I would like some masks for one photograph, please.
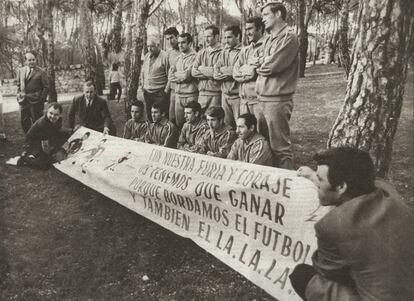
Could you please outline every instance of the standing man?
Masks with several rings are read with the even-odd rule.
[[[151,112],[152,103],[159,102],[163,103],[169,106],[169,100],[167,96],[166,89],[168,78],[168,72],[170,67],[169,62],[168,54],[159,48],[159,43],[153,38],[151,38],[148,43],[148,52],[145,56],[141,73],[141,80],[143,87],[143,91],[146,108],[146,111],[148,120],[152,121]],[[168,111],[167,113],[167,119],[168,117]]]
[[[143,142],[145,141],[145,137],[148,129],[148,121],[145,120],[144,115],[144,104],[140,101],[136,101],[131,104],[131,114],[132,118],[127,121],[124,127],[124,131],[123,138]]]
[[[272,153],[268,141],[256,131],[257,121],[255,116],[251,114],[241,114],[237,120],[237,127],[236,132],[239,137],[232,146],[230,152],[227,157],[229,159],[261,165],[272,166],[273,161],[272,158]]]
[[[257,119],[259,118],[258,101],[255,89],[257,74],[256,70],[258,65],[253,64],[256,57],[262,57],[262,47],[263,41],[264,25],[260,17],[252,17],[246,21],[245,30],[249,45],[242,48],[233,69],[233,78],[240,83],[240,113],[243,114],[247,113],[254,114]],[[258,128],[260,128],[260,124]]]
[[[175,84],[175,116],[176,124],[180,130],[185,121],[184,114],[184,108],[189,102],[198,102],[198,84],[196,79],[192,76],[191,71],[196,55],[191,46],[193,41],[192,36],[188,33],[183,33],[178,38],[178,44],[181,53],[177,60],[176,64],[171,67],[169,77],[170,81]]]
[[[256,92],[260,103],[259,130],[264,136],[269,138],[270,145],[274,154],[275,166],[280,168],[293,169],[293,154],[291,148],[290,132],[289,123],[293,108],[293,95],[296,88],[298,73],[298,53],[299,45],[298,40],[295,34],[289,31],[286,21],[286,16],[287,12],[285,6],[280,3],[269,2],[262,7],[262,15],[266,30],[270,33],[263,42],[263,56],[253,63],[258,65],[256,71],[258,75],[256,83]],[[265,126],[264,130],[261,125]]]
[[[290,277],[293,288],[303,300],[313,301],[360,300],[384,300],[395,301],[414,300],[414,217],[411,211],[391,185],[380,180],[376,181],[374,165],[368,153],[349,147],[339,147],[322,152],[314,156],[317,166],[316,173],[308,167],[300,167],[297,174],[312,180],[317,186],[321,206],[334,206],[334,208],[315,224],[317,248],[312,257],[313,266],[300,264],[296,267]]]
[[[222,100],[222,104],[225,114],[225,124],[229,125],[233,128],[237,127],[235,121],[240,114],[240,107],[239,84],[233,77],[233,67],[238,58],[241,48],[241,29],[237,26],[230,26],[225,28],[224,33],[225,47],[221,52],[217,62],[214,67],[214,79],[221,82]]]
[[[197,147],[198,152],[204,154],[215,157],[226,158],[230,150],[232,145],[236,139],[237,135],[231,127],[224,124],[224,110],[220,107],[209,107],[205,113],[207,118],[209,129],[204,135],[200,143]]]
[[[197,54],[192,70],[192,75],[199,80],[198,88],[199,92],[199,96],[198,101],[200,104],[204,113],[206,109],[212,106],[221,106],[221,91],[220,82],[213,79],[213,68],[217,61],[222,49],[219,43],[219,29],[213,25],[205,27],[204,36],[207,46],[207,47],[200,50]]]
[[[168,109],[165,103],[154,103],[151,108],[152,118],[153,122],[149,124],[149,125],[145,141],[147,143],[163,146],[171,148],[176,148],[177,144],[178,136],[178,131],[176,127],[166,116]]]
[[[27,52],[25,56],[26,60],[26,65],[18,70],[17,75],[17,100],[20,107],[21,123],[24,133],[26,134],[34,122],[40,118],[43,114],[44,104],[47,98],[49,87],[47,75],[45,71],[38,67],[35,55],[31,52]]]
[[[178,43],[178,37],[179,33],[176,27],[170,27],[164,32],[164,36],[166,40],[169,44],[170,48],[167,52],[169,63],[170,68],[175,65],[177,59],[180,54]],[[175,109],[175,84],[169,80],[166,87],[167,98],[169,94],[169,117],[170,121],[176,124]]]
[[[207,122],[201,118],[201,105],[197,102],[190,102],[185,106],[184,113],[186,121],[181,131],[178,143],[178,149],[179,149],[191,152],[197,152],[197,145],[201,143],[205,133],[209,128]]]
[[[102,132],[105,134],[116,135],[116,129],[112,121],[108,107],[107,102],[96,94],[95,86],[92,81],[86,81],[84,84],[84,94],[80,96],[74,97],[69,112],[69,125],[73,130],[75,127],[75,119],[77,114],[79,122],[78,125],[86,127],[96,131]]]

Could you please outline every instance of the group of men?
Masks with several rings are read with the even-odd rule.
[[[206,47],[195,53],[192,48],[193,37],[188,33],[179,34],[175,27],[169,28],[164,33],[172,48],[168,51],[161,50],[156,40],[150,40],[148,44],[149,51],[144,60],[141,75],[143,93],[148,120],[152,122],[151,112],[153,103],[161,103],[168,107],[165,117],[180,129],[188,121],[185,116],[185,110],[188,103],[197,102],[201,107],[200,117],[209,119],[208,111],[221,119],[220,107],[224,112],[223,121],[228,131],[239,129],[238,120],[240,116],[250,115],[241,119],[240,123],[250,124],[255,119],[254,127],[257,131],[255,138],[260,134],[269,142],[270,148],[265,147],[271,160],[266,160],[266,164],[282,168],[293,169],[293,157],[291,147],[289,123],[293,107],[293,97],[296,87],[298,72],[298,51],[299,45],[296,35],[289,30],[286,21],[287,10],[282,3],[269,2],[262,7],[262,18],[256,17],[247,20],[245,30],[249,45],[242,48],[241,39],[241,30],[237,25],[224,28],[224,48],[220,43],[219,29],[213,25],[207,26],[204,31]],[[244,147],[251,143],[250,139],[245,139]],[[213,139],[220,144],[220,139],[216,134]],[[225,144],[222,148],[229,148]],[[215,107],[213,111],[208,110]]]

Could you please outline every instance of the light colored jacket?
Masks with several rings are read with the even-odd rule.
[[[206,121],[204,119],[200,119],[193,124],[188,122],[185,123],[181,131],[178,143],[178,149],[192,152],[196,152],[196,146],[202,142],[203,136],[209,128]]]
[[[352,199],[331,210],[315,225],[318,247],[312,258],[314,267],[318,273],[309,282],[306,289],[306,296],[309,301],[367,300],[395,301],[414,300],[414,216],[395,190],[388,184],[382,181],[376,181],[376,191]],[[343,282],[355,284],[346,286]]]
[[[221,89],[223,93],[232,96],[239,96],[239,83],[233,79],[233,69],[236,62],[238,58],[241,48],[241,43],[233,48],[224,48],[221,52],[217,61],[214,67],[214,72],[213,76],[217,81],[217,76],[224,75],[227,77],[223,80],[221,80]]]
[[[186,54],[181,53],[177,60],[175,65],[170,68],[169,75],[169,80],[173,83],[175,83],[175,93],[180,96],[186,97],[198,94],[198,84],[197,79],[192,76],[191,71],[195,58],[196,54],[193,50]]]
[[[213,68],[218,59],[219,56],[222,49],[221,45],[217,44],[215,48],[208,47],[199,51],[196,56],[195,61],[192,68],[192,76],[199,80],[198,89],[200,95],[221,95],[221,83],[213,79]],[[210,68],[211,72],[211,76],[207,76],[198,69],[201,67],[205,67]]]
[[[161,50],[156,58],[151,58],[151,54],[149,51],[145,56],[144,61],[142,67],[141,76],[141,80],[143,85],[143,89],[147,91],[153,91],[163,89],[166,87],[168,80],[168,72],[170,67],[168,55],[165,51]]]
[[[263,136],[258,133],[254,133],[252,137],[248,140],[244,140],[239,138],[233,144],[227,158],[230,159],[239,161],[268,166],[272,166],[273,161],[272,158],[272,152],[269,145],[268,141]]]
[[[299,43],[295,34],[288,29],[286,24],[277,34],[268,36],[264,39],[263,46],[263,62],[260,67],[256,70],[258,74],[255,91],[260,101],[280,101],[291,100],[296,89],[298,74],[299,59],[298,57]]]
[[[197,146],[199,153],[206,154],[209,152],[211,156],[226,158],[230,150],[232,145],[237,137],[236,133],[231,127],[223,125],[219,130],[215,131],[211,130],[212,129],[207,130],[200,142]]]
[[[166,118],[163,118],[160,122],[156,123],[149,123],[147,134],[145,138],[145,142],[148,143],[172,148],[176,148],[178,136],[178,131],[175,125]]]

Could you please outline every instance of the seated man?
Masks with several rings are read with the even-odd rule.
[[[208,108],[205,114],[207,118],[209,129],[204,135],[200,142],[197,146],[197,152],[208,155],[217,157],[226,158],[234,141],[236,140],[237,136],[235,132],[228,126],[224,125],[224,118],[225,114],[222,107],[213,107]]]
[[[105,134],[116,135],[116,129],[112,121],[108,107],[107,102],[96,94],[94,82],[90,81],[84,82],[84,94],[74,98],[69,113],[69,125],[72,129],[75,128],[75,118],[77,113],[80,122],[78,125],[86,127],[96,131],[102,132]]]
[[[147,132],[148,128],[148,122],[144,118],[144,106],[143,102],[138,101],[131,103],[131,114],[132,118],[127,121],[124,127],[124,131],[123,138],[143,142],[145,141],[145,136]]]
[[[63,158],[65,152],[61,148],[70,135],[70,131],[66,131],[62,130],[62,119],[61,117],[63,110],[62,106],[57,103],[51,103],[48,108],[46,114],[36,121],[29,130],[26,135],[26,143],[27,141],[26,149],[18,163],[18,165],[28,165],[31,167],[38,169],[46,169],[52,166],[51,164]],[[62,150],[61,157],[57,154]]]
[[[152,105],[151,110],[151,114],[153,122],[149,124],[148,130],[146,135],[145,142],[171,148],[176,148],[178,136],[178,131],[175,125],[171,122],[170,122],[166,116],[167,114],[167,104],[157,102]]]
[[[268,141],[261,135],[257,131],[257,120],[255,116],[251,114],[241,114],[236,121],[236,133],[240,136],[234,143],[227,157],[229,159],[252,163],[261,165],[272,166],[273,161],[272,154]]]
[[[191,152],[196,152],[197,148],[196,147],[200,142],[208,128],[207,122],[201,118],[201,105],[197,102],[189,102],[184,109],[184,115],[186,122],[183,127],[178,141],[178,149],[179,149]]]
[[[313,301],[344,300],[414,300],[414,270],[413,266],[414,250],[414,218],[410,210],[391,186],[383,181],[375,181],[375,172],[374,165],[368,153],[348,147],[341,147],[328,150],[314,156],[317,163],[316,173],[308,167],[301,167],[298,171],[298,175],[308,178],[316,182],[321,206],[336,206],[315,224],[315,228],[318,246],[312,258],[314,267],[304,264],[298,265],[290,276],[293,288],[305,300]]]

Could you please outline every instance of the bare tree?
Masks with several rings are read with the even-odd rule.
[[[385,178],[390,168],[393,142],[401,112],[408,62],[412,54],[414,38],[414,9],[410,0],[379,0],[375,1],[361,0],[360,3],[357,34],[352,53],[352,62],[344,104],[331,131],[327,145],[331,147],[343,145],[351,145],[370,152],[374,160],[378,175]]]
[[[350,0],[342,0],[342,3],[340,13],[339,39],[338,43],[339,49],[339,55],[341,62],[341,64],[345,71],[347,77],[348,77],[351,66],[348,38],[349,18],[349,4]]]

